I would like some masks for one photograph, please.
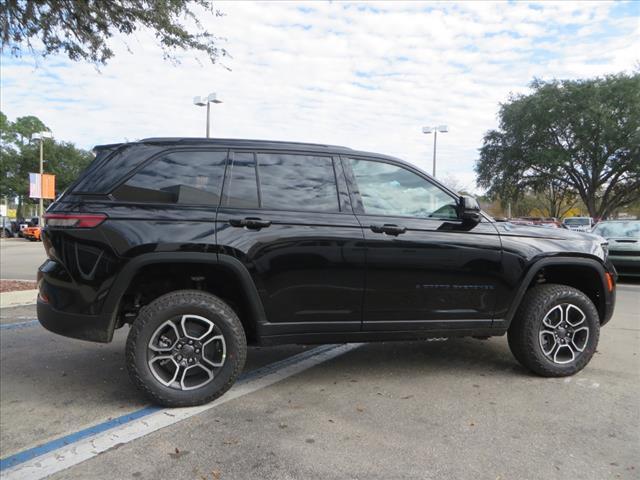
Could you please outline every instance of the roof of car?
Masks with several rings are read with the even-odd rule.
[[[627,222],[640,222],[640,219],[631,218],[629,219],[619,219],[603,220],[599,221],[598,224],[605,223]]]
[[[354,155],[369,156],[393,160],[403,163],[407,163],[395,157],[376,153],[354,150],[348,147],[325,144],[298,142],[266,140],[227,138],[171,137],[154,137],[152,138],[147,138],[132,142],[129,144],[146,144],[187,145],[207,145],[220,147],[237,148],[275,149],[290,150],[302,150],[306,151]],[[121,143],[119,144],[97,145],[94,149],[114,148],[125,144]]]

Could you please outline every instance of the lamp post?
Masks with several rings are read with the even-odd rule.
[[[43,226],[43,217],[44,211],[42,190],[43,186],[42,184],[43,166],[44,161],[43,158],[43,144],[45,138],[53,138],[52,132],[48,131],[43,131],[34,134],[31,138],[36,138],[40,140],[40,154],[39,171],[40,187],[39,210],[39,219],[38,224],[41,229]]]
[[[207,96],[202,96],[204,97],[198,96],[194,97],[193,101],[194,105],[201,106],[207,106],[206,132],[206,138],[210,138],[210,103],[222,103],[222,101],[217,98],[216,93],[211,93]]]
[[[433,177],[436,177],[436,154],[437,134],[438,132],[443,133],[448,133],[448,125],[438,125],[440,126],[428,127],[422,127],[422,133],[427,134],[434,133],[433,154]]]

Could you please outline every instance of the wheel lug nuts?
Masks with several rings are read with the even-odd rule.
[[[189,342],[189,345],[193,345],[193,340],[189,340],[188,344]]]
[[[200,349],[198,347],[195,351],[195,353],[200,353]]]
[[[179,361],[182,360],[183,356],[182,358],[182,355],[179,355],[175,358]]]

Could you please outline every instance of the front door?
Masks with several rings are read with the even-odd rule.
[[[363,158],[345,158],[344,162],[352,192],[352,200],[365,235],[367,250],[367,266],[363,326],[364,330],[436,330],[454,328],[462,329],[490,326],[495,307],[496,289],[501,269],[501,245],[497,231],[490,221],[483,221],[471,229],[464,229],[457,213],[456,197],[416,170],[411,169],[402,164]]]
[[[262,334],[273,335],[311,332],[359,331],[361,327],[365,253],[364,240],[361,227],[352,211],[340,161],[329,155],[309,153],[234,151],[228,164],[222,200],[217,217],[217,242],[230,254],[241,260],[250,272],[257,287],[269,322]]]

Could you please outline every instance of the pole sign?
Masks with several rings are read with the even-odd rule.
[[[29,197],[32,198],[55,199],[55,175],[47,174],[29,173]]]

